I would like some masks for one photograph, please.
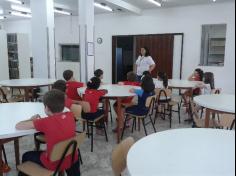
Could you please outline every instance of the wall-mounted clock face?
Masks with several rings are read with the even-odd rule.
[[[103,39],[102,38],[98,38],[97,41],[98,44],[102,44],[103,43]]]

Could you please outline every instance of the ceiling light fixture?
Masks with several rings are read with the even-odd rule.
[[[32,16],[31,14],[14,11],[11,11],[10,14],[14,16],[24,17],[29,18],[33,17]]]
[[[2,15],[4,13],[2,9],[0,9],[0,15]]]
[[[162,5],[161,3],[155,0],[147,0],[150,2],[158,6],[159,7],[163,6]]]
[[[62,9],[55,8],[54,11],[56,13],[70,16],[72,15],[72,13],[65,11]]]
[[[113,11],[113,9],[106,5],[98,3],[96,3],[95,1],[94,6],[111,12]]]
[[[28,13],[31,13],[31,9],[26,7],[24,7],[17,5],[11,5],[11,9],[17,11]]]
[[[5,0],[12,3],[20,4],[24,4],[25,3],[19,0]]]
[[[0,15],[0,20],[2,20],[6,18],[7,17],[1,16]]]

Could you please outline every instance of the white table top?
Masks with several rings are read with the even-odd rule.
[[[174,79],[170,79],[169,82],[169,87],[171,88],[186,89],[196,88],[199,83],[200,83],[202,82],[194,81],[182,80]]]
[[[0,81],[0,86],[7,87],[17,88],[20,87],[20,88],[27,87],[39,87],[51,85],[57,80],[53,79],[48,79],[38,78],[35,78],[31,79],[18,79],[8,80]]]
[[[235,95],[223,94],[219,94],[221,95],[204,95],[198,96],[194,98],[194,102],[203,107],[213,110],[229,113],[235,114]]]
[[[41,103],[3,103],[5,104],[0,104],[0,139],[5,139],[15,137],[17,137],[34,134],[37,131],[33,130],[29,130],[21,131],[15,129],[15,125],[19,122],[22,121],[27,120],[33,116],[33,115],[38,114],[44,117],[46,116],[44,110],[44,105]]]
[[[131,149],[128,155],[128,169],[131,176],[235,176],[235,131],[204,129],[183,129],[179,130],[173,130],[157,133],[144,138],[136,143]]]
[[[115,97],[131,97],[136,95],[134,93],[130,93],[131,88],[140,89],[140,87],[133,86],[119,85],[103,85],[99,88],[102,89],[108,90],[108,93],[103,97],[108,97],[106,98],[112,97],[110,98]],[[86,87],[82,88],[79,88],[78,91],[79,94],[84,94],[84,93],[86,89]]]

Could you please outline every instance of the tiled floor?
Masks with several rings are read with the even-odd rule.
[[[108,127],[109,133],[109,143],[105,142],[105,138],[102,136],[95,136],[95,142],[94,153],[90,153],[90,140],[87,139],[81,148],[82,155],[83,157],[84,165],[81,166],[82,176],[112,176],[111,161],[111,155],[113,147],[116,145],[116,136],[112,132],[112,127],[116,124],[111,125],[111,122]],[[13,145],[14,144],[10,143],[5,146],[6,148],[8,158],[10,165],[13,169],[10,173],[6,174],[6,176],[16,176],[17,174],[15,169],[14,160],[15,162],[14,156],[14,152]],[[35,149],[34,148],[33,138],[31,136],[20,139],[20,144],[21,154],[27,151]],[[182,112],[182,123],[180,124],[178,123],[178,119],[176,115],[174,115],[173,126],[174,129],[179,128],[190,128],[192,124],[188,124],[183,122],[186,117],[186,113]],[[169,120],[163,121],[165,120],[158,119],[156,127],[159,131],[169,130]],[[128,129],[125,134],[126,137],[131,136],[138,140],[144,137],[144,133],[142,129],[141,133],[137,131],[132,134]],[[153,132],[151,126],[148,127],[149,134]]]

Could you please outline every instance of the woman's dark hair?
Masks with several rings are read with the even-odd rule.
[[[72,78],[74,74],[72,70],[66,70],[65,72],[64,70],[63,76],[66,81],[68,81]]]
[[[199,69],[194,70],[199,74],[200,78],[200,81],[203,81],[204,75],[204,71],[203,70],[198,68]]]
[[[144,71],[143,74],[143,76],[148,76],[152,77],[151,73],[148,71]]]
[[[66,86],[66,82],[63,80],[59,80],[57,81],[52,85],[52,89],[60,90],[61,91],[65,93],[67,88]]]
[[[104,74],[103,70],[99,69],[98,69],[94,72],[94,76],[98,78],[99,78]]]
[[[59,113],[63,112],[65,105],[65,95],[62,91],[56,90],[52,90],[48,92],[44,95],[43,100],[44,105],[49,108],[49,110],[53,113]]]
[[[87,88],[89,89],[93,89],[98,90],[99,86],[100,88],[101,81],[98,77],[95,77],[91,78],[91,79],[87,84]]]
[[[204,75],[204,83],[206,84],[210,84],[212,90],[215,89],[215,84],[214,73],[210,72],[206,72]]]
[[[144,76],[146,77],[143,77],[141,84],[141,86],[144,91],[144,92],[149,93],[153,92],[155,88],[155,85],[153,81],[153,78],[149,76]]]
[[[159,72],[158,75],[158,76],[161,80],[162,82],[163,80],[163,84],[166,89],[168,86],[168,78],[167,74],[163,72]]]
[[[143,47],[140,49],[145,49],[146,51],[145,57],[146,57],[150,56],[150,52],[148,48],[147,47]],[[140,55],[142,56],[142,52]]]
[[[128,72],[127,75],[127,80],[131,82],[136,82],[137,80],[137,76],[134,72],[130,71],[132,72]]]

